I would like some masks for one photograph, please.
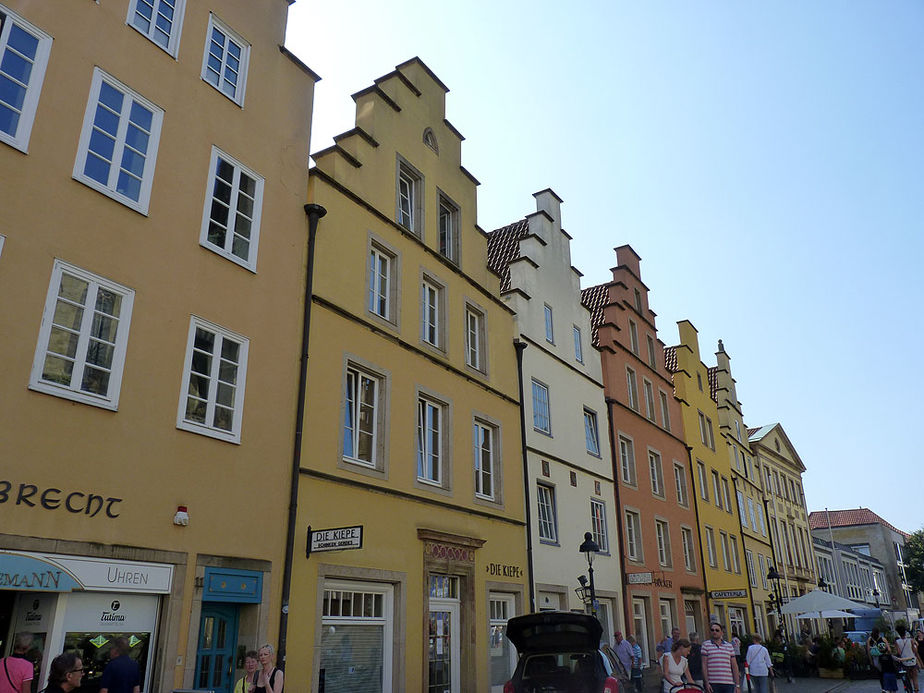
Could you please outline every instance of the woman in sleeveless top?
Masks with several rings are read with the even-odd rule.
[[[275,667],[275,651],[272,645],[266,644],[259,649],[258,654],[261,667],[258,673],[257,685],[255,689],[255,693],[283,693],[284,681],[283,671]]]
[[[672,688],[686,682],[692,683],[692,678],[689,672],[687,661],[691,646],[690,640],[679,638],[673,642],[670,653],[663,653],[660,662],[662,673],[662,693],[670,693]]]

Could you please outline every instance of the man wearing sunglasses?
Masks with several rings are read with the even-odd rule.
[[[723,627],[717,623],[710,623],[710,639],[703,644],[701,649],[704,681],[707,693],[738,693],[740,689],[740,678],[734,649],[731,643],[723,639]]]

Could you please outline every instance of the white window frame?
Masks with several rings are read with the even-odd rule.
[[[0,132],[0,140],[24,153],[28,153],[28,146],[49,58],[53,40],[51,36],[3,5],[0,5],[0,12],[6,16],[0,29],[0,65],[8,53],[32,63],[28,83],[21,82],[18,78],[12,80],[26,90],[20,109],[13,109],[11,103],[0,106],[11,110],[19,110],[19,118],[15,133]],[[10,35],[14,26],[37,41],[34,58],[29,58],[9,44]],[[6,75],[0,67],[0,74],[11,80],[12,75]]]
[[[716,506],[721,509],[722,507],[722,499],[719,473],[715,470],[711,470],[712,485],[712,489],[714,497],[714,501]]]
[[[553,308],[548,304],[544,304],[544,314],[545,336],[547,343],[555,344],[554,337]]]
[[[625,517],[626,537],[626,554],[629,560],[640,562],[643,560],[643,551],[640,513],[634,510],[626,509],[624,512]]]
[[[671,547],[670,543],[669,526],[668,521],[655,518],[655,528],[659,565],[663,567],[670,567],[672,564]]]
[[[730,501],[730,491],[729,482],[727,478],[723,476],[721,479],[722,485],[723,506],[726,511],[731,514],[733,513],[732,505]]]
[[[476,418],[473,425],[473,438],[474,472],[475,478],[474,485],[476,498],[492,501],[496,500],[499,468],[498,457],[500,451],[499,442],[499,428],[495,425],[487,422],[482,419]],[[484,444],[485,440],[488,444],[486,450]]]
[[[557,512],[555,494],[555,487],[542,483],[537,483],[537,526],[540,542],[558,544],[557,519]]]
[[[429,346],[444,351],[444,342],[443,331],[445,310],[444,305],[445,296],[444,287],[426,274],[421,278],[420,295],[421,331],[420,338],[423,343]]]
[[[696,569],[695,554],[695,545],[693,531],[691,527],[681,526],[681,535],[685,567],[688,572],[694,573]]]
[[[637,473],[634,452],[634,444],[633,440],[621,435],[618,438],[618,442],[620,461],[620,473],[623,483],[632,486],[637,486]]]
[[[367,270],[368,274],[366,307],[368,312],[389,323],[396,324],[394,290],[396,282],[396,255],[374,241],[370,245],[368,257],[369,263]]]
[[[649,477],[651,485],[651,491],[653,495],[661,498],[665,498],[665,492],[663,476],[663,467],[661,455],[657,452],[652,450],[648,450],[649,468]]]
[[[657,369],[657,361],[655,345],[653,337],[647,333],[646,338],[649,364],[653,369]]]
[[[750,528],[745,506],[744,497],[741,491],[736,491],[736,495],[739,513],[741,520],[741,524],[745,527]]]
[[[628,320],[629,326],[630,347],[632,352],[637,356],[639,355],[639,347],[638,330],[636,322],[630,319]]]
[[[749,549],[745,549],[746,566],[749,574],[749,583],[753,589],[758,587],[758,586],[753,557],[753,552]]]
[[[532,379],[532,393],[533,429],[551,436],[551,408],[549,387],[536,379]],[[545,395],[544,402],[537,398],[537,393],[541,394],[543,391]],[[544,404],[544,413],[538,405]]]
[[[637,378],[635,370],[628,366],[626,368],[627,382],[627,386],[628,406],[637,412],[639,411],[639,403],[637,387]]]
[[[465,312],[465,337],[466,365],[482,373],[486,372],[485,346],[485,317],[483,312],[466,303]]]
[[[731,567],[729,547],[729,538],[727,533],[723,531],[720,531],[720,541],[722,552],[723,567],[726,572],[731,572]]]
[[[671,427],[669,405],[669,395],[664,391],[659,389],[660,402],[662,413],[662,426],[666,431],[671,432]]]
[[[417,399],[416,434],[416,478],[420,483],[439,487],[443,487],[448,477],[446,466],[446,439],[448,428],[448,408],[446,404],[420,392]],[[435,416],[430,415],[435,412]]]
[[[763,554],[758,554],[758,560],[759,572],[761,579],[761,585],[763,589],[768,589],[767,573],[769,572],[767,568],[767,561]]]
[[[201,246],[255,273],[256,271],[264,188],[264,178],[217,147],[213,146],[210,159],[208,183],[206,191],[199,242]],[[240,184],[242,174],[254,180],[253,206],[249,220],[251,221],[248,257],[241,257],[233,252],[236,222],[238,216],[248,218],[241,210],[239,203],[247,197]],[[212,207],[217,204],[228,209],[225,244],[219,245],[209,241]],[[230,185],[230,199],[227,204],[215,196],[215,190],[218,183],[218,168],[220,160],[234,168]],[[222,178],[222,183],[228,183]]]
[[[240,445],[249,345],[249,339],[216,324],[195,316],[191,316],[181,384],[176,428]],[[231,430],[227,430],[217,427],[212,424],[193,421],[186,418],[187,400],[189,393],[192,365],[196,335],[198,328],[211,333],[215,336],[215,349],[210,353],[211,363],[208,378],[208,394],[206,398],[206,422],[214,420],[214,411],[217,401],[217,384],[220,374],[222,346],[226,340],[239,344],[237,370],[235,386],[236,394],[234,401]]]
[[[707,556],[710,567],[715,568],[717,567],[717,558],[715,534],[713,528],[706,526],[705,530],[707,549]]]
[[[172,10],[173,17],[171,23],[166,45],[155,39],[155,35],[163,35],[162,27],[158,26],[155,16],[167,17],[162,11],[162,7],[170,7],[170,0],[132,0],[129,4],[126,23],[153,43],[173,57],[177,57],[178,50],[185,10],[185,0],[174,0]],[[151,9],[152,15],[149,26],[146,30],[136,24],[134,20],[139,15],[143,15],[138,10],[139,5],[143,5]]]
[[[164,112],[159,107],[98,67],[94,69],[72,178],[144,215],[148,213]],[[122,109],[119,116],[107,182],[103,183],[85,173],[86,162],[91,155],[89,148],[95,125],[95,120],[103,82],[123,95]],[[139,196],[136,200],[118,190],[118,184],[121,162],[127,148],[134,150],[127,142],[132,107],[136,104],[151,113],[151,123],[140,182]]]
[[[590,502],[591,510],[591,526],[592,538],[598,545],[601,553],[608,553],[609,551],[606,516],[606,504],[601,500],[591,498]]]
[[[423,238],[423,217],[424,211],[422,205],[423,174],[402,157],[398,155],[396,170],[395,188],[396,192],[396,222],[402,227],[419,238]]]
[[[575,325],[573,328],[574,348],[575,354],[575,360],[580,363],[584,363],[581,331],[579,327]]]
[[[29,389],[114,411],[118,409],[121,381],[124,368],[135,291],[60,260],[54,261],[29,382]],[[62,297],[62,305],[79,306],[81,313],[80,322],[76,329],[62,324],[56,327],[59,333],[68,333],[77,338],[73,356],[65,354],[60,355],[74,363],[70,384],[59,383],[43,378],[46,356],[58,353],[50,351],[50,342],[58,305],[61,282],[65,274],[87,283],[87,295],[83,303]],[[92,364],[89,357],[95,343],[112,350],[108,387],[105,396],[81,389],[84,374],[88,367],[104,372],[107,367]],[[109,340],[95,327],[96,303],[100,291],[108,291],[120,297],[119,315],[116,319],[116,332],[114,341]],[[100,312],[101,320],[107,319],[108,314]]]
[[[358,366],[352,362],[347,362],[344,384],[344,402],[343,427],[341,440],[342,448],[342,458],[345,462],[375,469],[382,469],[381,456],[379,451],[380,437],[380,419],[384,411],[383,396],[384,381],[383,377]],[[360,431],[360,424],[363,419],[363,407],[369,405],[358,401],[364,380],[372,383],[372,410],[371,415],[372,433]],[[350,456],[347,452],[346,441],[348,430],[353,451],[359,451],[359,436],[364,433],[371,435],[371,458],[367,460],[355,454]]]
[[[599,431],[597,423],[597,413],[585,407],[583,410],[583,414],[585,433],[585,444],[587,452],[595,456],[600,456],[600,452]]]
[[[678,504],[684,507],[689,507],[689,502],[688,485],[686,475],[686,468],[681,464],[674,461],[674,471],[675,483],[677,494]]]
[[[731,533],[729,537],[731,558],[732,562],[732,568],[736,574],[741,574],[740,557],[738,551],[738,544],[737,537]]]
[[[438,212],[438,250],[441,255],[454,264],[458,265],[460,253],[459,247],[460,241],[460,208],[447,196],[443,192],[438,192],[437,208]]]
[[[705,464],[701,461],[697,459],[697,471],[699,479],[700,498],[708,503],[709,500],[708,473]]]
[[[210,12],[200,78],[220,93],[243,108],[245,96],[251,46],[243,37],[215,15]],[[226,83],[226,71],[229,67],[228,62],[228,47],[230,43],[235,43],[240,50],[239,70],[237,72],[238,78],[234,93],[230,94],[218,85]],[[212,37],[215,30],[225,35],[226,42],[222,47],[222,56],[214,56],[220,60],[220,71],[217,78],[219,84],[212,81],[215,77],[210,77],[215,71],[209,65],[209,59],[211,55]]]
[[[656,420],[656,412],[654,398],[654,390],[652,382],[645,378],[643,378],[643,389],[645,400],[646,416],[650,421],[655,422]]]

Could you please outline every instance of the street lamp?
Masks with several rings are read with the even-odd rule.
[[[591,606],[591,615],[596,616],[596,599],[594,581],[593,561],[596,555],[600,550],[599,545],[593,541],[591,532],[585,532],[584,537],[584,542],[579,546],[579,551],[585,554],[588,566]]]
[[[783,600],[780,582],[783,578],[777,571],[774,566],[771,565],[766,578],[774,584],[775,594],[770,594],[770,602],[777,612],[778,624],[782,640],[783,646],[784,666],[787,673],[787,680],[790,684],[793,679],[789,664],[788,649],[788,639],[785,622],[782,612],[782,608]]]
[[[580,600],[586,611],[588,604],[588,581],[586,575],[580,575],[577,579],[581,586],[574,590]]]

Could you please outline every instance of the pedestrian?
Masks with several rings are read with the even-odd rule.
[[[673,641],[671,652],[661,655],[660,663],[662,678],[662,693],[671,693],[671,688],[682,685],[685,681],[692,684],[692,678],[689,671],[687,656],[690,650],[690,644],[689,640],[678,638]]]
[[[31,683],[34,677],[34,665],[26,656],[33,642],[33,634],[24,632],[16,635],[11,655],[2,659],[2,667],[4,671],[0,673],[0,693],[28,693],[31,689]]]
[[[75,652],[67,652],[59,655],[53,659],[50,668],[48,686],[44,689],[44,693],[69,693],[80,687],[84,670],[82,660]]]
[[[911,687],[912,693],[918,693],[919,689],[918,682],[918,651],[917,644],[908,632],[904,624],[899,624],[895,627],[899,637],[894,642],[896,653],[906,673],[906,681]]]
[[[267,643],[259,648],[258,655],[261,667],[258,673],[258,681],[255,689],[255,693],[283,693],[284,681],[284,675],[282,670],[278,669],[275,665],[275,651],[272,645]]]
[[[898,663],[896,658],[892,653],[887,643],[881,643],[879,647],[880,654],[878,658],[881,672],[881,684],[883,692],[893,692],[898,690]]]
[[[250,650],[245,653],[244,660],[245,675],[237,681],[234,689],[234,693],[254,693],[256,686],[258,676],[257,671],[259,664],[259,656],[256,650]]]
[[[740,676],[739,683],[743,685],[744,683],[744,652],[742,649],[742,642],[739,636],[736,628],[732,628],[731,632],[732,636],[730,641],[734,650]]]
[[[642,651],[633,634],[628,634],[627,639],[632,647],[633,653],[630,674],[636,693],[642,693],[643,686],[642,667]]]
[[[752,635],[752,643],[748,648],[745,657],[753,689],[757,693],[769,693],[769,678],[773,675],[772,662],[767,648],[763,645],[761,636],[756,633]]]
[[[617,659],[622,668],[625,678],[626,686],[631,680],[631,676],[633,653],[633,649],[632,645],[628,640],[624,638],[621,631],[616,631],[614,634],[615,647],[613,649]],[[623,680],[622,674],[619,680]]]
[[[723,638],[723,629],[720,624],[713,622],[710,626],[710,639],[703,644],[701,649],[702,653],[704,681],[707,693],[734,693],[740,690],[740,678],[732,644]]]
[[[703,686],[702,661],[701,646],[699,634],[695,631],[690,633],[691,648],[688,657],[688,665],[690,673],[695,683],[701,687]]]
[[[109,651],[110,660],[103,671],[100,681],[100,693],[140,693],[140,669],[137,662],[129,656],[131,648],[127,638],[120,636],[113,641]]]
[[[880,683],[880,690],[885,691],[882,667],[880,663],[880,657],[882,649],[888,650],[888,645],[881,636],[878,628],[874,627],[871,631],[866,643],[866,647],[867,653],[875,669],[877,670]]]

